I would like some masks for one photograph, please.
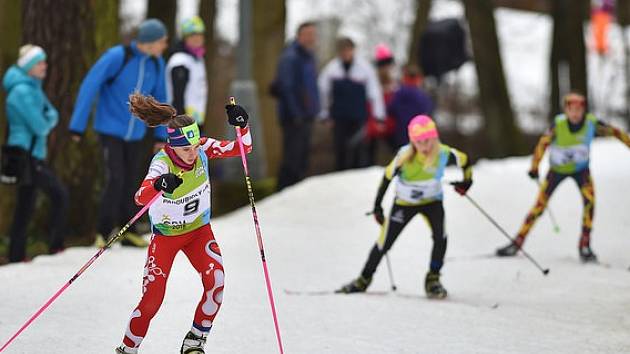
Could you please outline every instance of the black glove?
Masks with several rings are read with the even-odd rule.
[[[531,179],[536,180],[540,179],[539,178],[539,175],[537,170],[530,170],[528,173],[528,175]]]
[[[470,188],[472,184],[472,180],[462,180],[464,181],[452,182],[451,185],[455,187],[454,188],[457,193],[461,195],[466,195],[467,192]]]
[[[372,213],[374,217],[374,218],[379,225],[383,225],[385,219],[382,207],[379,205],[375,205],[373,210]]]
[[[247,113],[243,107],[239,105],[230,105],[225,106],[229,124],[233,126],[238,126],[242,128],[246,127],[249,118]]]
[[[168,173],[160,176],[154,183],[154,188],[158,191],[163,191],[170,194],[174,192],[174,190],[178,187],[183,183],[183,179],[172,173]]]

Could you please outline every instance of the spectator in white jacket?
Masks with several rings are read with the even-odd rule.
[[[383,97],[377,75],[371,64],[367,61],[355,56],[355,43],[348,37],[338,39],[337,50],[338,56],[329,62],[322,71],[318,80],[322,109],[319,118],[330,119],[334,125],[334,145],[337,170],[366,166],[366,146],[365,142],[366,130],[365,126],[368,116],[368,105],[370,106],[373,114],[381,123],[384,119],[385,111]]]
[[[194,118],[202,131],[204,126],[208,87],[205,62],[205,25],[200,17],[195,16],[182,22],[181,27],[182,40],[176,45],[173,53],[166,66],[166,83],[168,102],[177,110],[177,114],[184,114]]]

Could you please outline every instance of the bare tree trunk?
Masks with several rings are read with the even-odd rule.
[[[217,119],[213,119],[211,115],[213,98],[215,94],[211,88],[212,88],[211,80],[214,80],[214,64],[216,55],[217,45],[215,35],[215,26],[217,11],[217,7],[216,0],[201,0],[199,6],[199,12],[200,16],[205,23],[206,31],[205,35],[207,52],[205,60],[208,85],[208,89],[206,109],[205,126],[206,133],[214,131],[218,131],[224,127],[224,122],[219,123]]]
[[[579,90],[588,98],[587,68],[586,63],[586,48],[584,38],[584,22],[589,18],[589,10],[590,0],[571,0],[566,14],[567,20],[567,28],[568,48],[570,72],[570,78],[571,88]]]
[[[253,1],[253,57],[255,61],[252,65],[254,78],[257,86],[260,112],[264,128],[265,151],[267,160],[267,169],[273,176],[277,172],[280,156],[281,136],[276,115],[276,101],[268,94],[268,88],[274,77],[279,56],[285,44],[285,34],[286,8],[284,0],[271,0],[267,1]]]
[[[0,42],[0,81],[6,71],[12,64],[16,62],[21,41],[21,0],[0,0],[0,31],[2,38]],[[4,231],[7,230],[13,214],[14,196],[15,188],[0,185],[0,194],[4,196],[0,200],[0,213],[3,217],[0,218],[0,235],[4,234]],[[4,145],[7,121],[5,106],[5,93],[3,89],[0,89],[0,142]]]
[[[21,1],[5,0],[0,0],[0,33],[2,33],[2,41],[0,41],[0,79],[11,65],[16,62],[21,41]],[[0,139],[4,140],[6,120],[4,105],[5,93],[3,89],[0,89]]]
[[[420,55],[420,40],[428,22],[432,0],[416,0],[416,15],[412,29],[409,46],[408,59],[408,64],[414,64],[421,68]]]
[[[156,18],[162,21],[165,25],[168,31],[169,41],[173,43],[172,39],[176,38],[176,24],[177,4],[177,0],[148,0],[147,18]]]
[[[553,27],[551,55],[550,60],[550,79],[551,89],[549,118],[552,119],[562,109],[560,105],[561,96],[567,93],[562,91],[577,89],[588,97],[586,58],[586,50],[584,40],[583,24],[588,14],[588,0],[554,0],[551,5],[551,11],[554,23]]]
[[[94,135],[89,131],[80,146],[70,143],[68,125],[77,91],[85,74],[96,58],[105,49],[118,41],[118,1],[101,0],[87,1],[61,0],[23,0],[23,41],[42,46],[47,51],[49,68],[44,87],[49,98],[60,114],[60,122],[49,138],[49,158],[51,165],[59,167],[57,173],[72,192],[69,213],[69,228],[76,234],[86,235],[92,231],[96,217],[97,203],[100,198],[99,188],[101,178],[100,167],[101,155]],[[45,214],[39,210],[36,217],[38,225],[45,225]]]
[[[483,113],[489,148],[485,156],[494,157],[499,157],[516,154],[523,153],[521,133],[516,125],[514,116],[511,106],[503,70],[494,18],[494,8],[491,0],[465,1],[465,11],[469,24],[475,63],[479,85],[481,109]]]

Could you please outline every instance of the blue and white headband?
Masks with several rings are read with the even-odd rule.
[[[46,54],[42,48],[38,46],[32,45],[25,45],[22,50],[20,50],[21,54],[16,64],[25,71],[27,72],[33,68],[38,62],[46,60]],[[24,51],[24,53],[21,52]]]

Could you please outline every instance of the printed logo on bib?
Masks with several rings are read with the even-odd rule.
[[[203,165],[200,165],[196,168],[195,173],[195,177],[199,177],[203,175],[205,173],[205,169],[204,169]]]
[[[424,181],[409,183],[398,179],[396,186],[396,197],[399,199],[409,203],[418,203],[422,201],[439,197],[442,193],[441,185],[439,181],[434,179]]]
[[[574,163],[576,164],[588,162],[589,158],[589,147],[586,145],[578,145],[576,146],[568,147],[564,148],[555,146],[552,146],[550,150],[550,161],[552,166],[566,165]]]
[[[172,220],[170,216],[164,214],[161,220],[161,224],[162,224],[171,228],[174,230],[183,230],[187,224],[186,221],[182,220]]]
[[[402,210],[398,210],[395,214],[391,216],[390,221],[392,222],[399,223],[403,223],[404,221],[404,215]]]

